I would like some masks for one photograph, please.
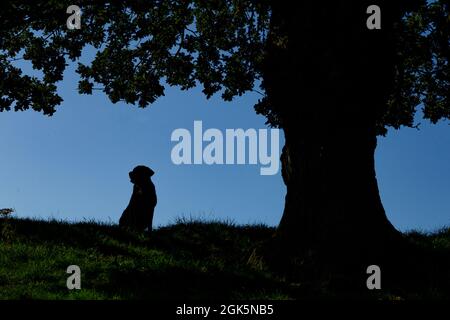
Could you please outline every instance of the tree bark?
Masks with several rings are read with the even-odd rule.
[[[395,8],[384,10],[384,30],[372,33],[367,30],[365,23],[365,2],[336,1],[319,2],[305,1],[300,9],[287,6],[274,4],[272,16],[272,33],[269,37],[263,83],[270,103],[276,113],[285,134],[286,141],[281,158],[283,179],[287,189],[284,212],[274,237],[263,253],[254,252],[249,261],[260,263],[259,255],[279,265],[284,265],[283,256],[315,257],[340,265],[345,269],[356,260],[359,267],[370,262],[376,264],[394,243],[400,241],[401,235],[387,219],[380,197],[376,178],[374,157],[377,143],[377,124],[384,110],[393,79],[395,56],[392,28],[397,12]]]
[[[296,129],[285,128],[286,143],[281,158],[283,179],[287,189],[284,212],[275,235],[294,251],[317,250],[333,252],[337,249],[360,253],[385,247],[398,233],[387,218],[380,198],[376,176],[374,155],[376,147],[376,136],[374,128],[362,126],[332,130],[321,142],[314,139],[301,139]]]

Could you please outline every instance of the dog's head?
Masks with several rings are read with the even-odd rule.
[[[130,181],[134,184],[142,184],[146,182],[154,175],[154,171],[151,169],[145,166],[140,165],[140,166],[135,167],[131,172],[129,172]]]

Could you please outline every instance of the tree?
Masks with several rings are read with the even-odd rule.
[[[51,116],[62,101],[56,92],[57,82],[61,80],[68,60],[77,61],[89,45],[98,51],[91,64],[78,63],[79,93],[91,94],[93,90],[102,90],[114,104],[120,100],[144,108],[163,95],[165,84],[187,90],[200,84],[207,98],[219,92],[226,102],[253,89],[259,82],[265,96],[255,105],[256,113],[266,116],[268,125],[283,128],[286,140],[282,156],[282,175],[287,188],[285,209],[274,240],[282,255],[333,252],[340,248],[340,254],[350,256],[373,250],[380,252],[399,238],[399,234],[387,219],[379,195],[374,164],[377,135],[386,133],[387,128],[413,127],[415,112],[422,106],[424,118],[434,122],[450,118],[449,91],[449,1],[401,0],[352,1],[336,0],[289,2],[269,0],[202,0],[180,1],[161,0],[91,1],[77,1],[82,11],[81,29],[68,30],[66,25],[68,1],[7,1],[0,15],[0,111],[33,109]],[[13,64],[21,55],[44,73],[41,79],[24,75]],[[381,8],[381,29],[371,30],[366,27],[367,8],[374,4]]]

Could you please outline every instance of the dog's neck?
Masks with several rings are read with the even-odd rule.
[[[144,190],[149,188],[151,184],[151,181],[144,183],[138,183],[140,184],[135,183],[134,186],[134,190],[140,194],[144,191]]]

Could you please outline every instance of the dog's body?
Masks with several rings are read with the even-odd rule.
[[[137,231],[144,231],[147,227],[150,232],[151,231],[154,212],[154,209],[157,203],[157,198],[154,184],[151,180],[151,176],[155,173],[150,168],[143,166],[138,166],[129,173],[130,181],[134,184],[133,191],[128,207],[124,211],[119,221],[119,225],[122,227],[126,227],[131,228]]]

